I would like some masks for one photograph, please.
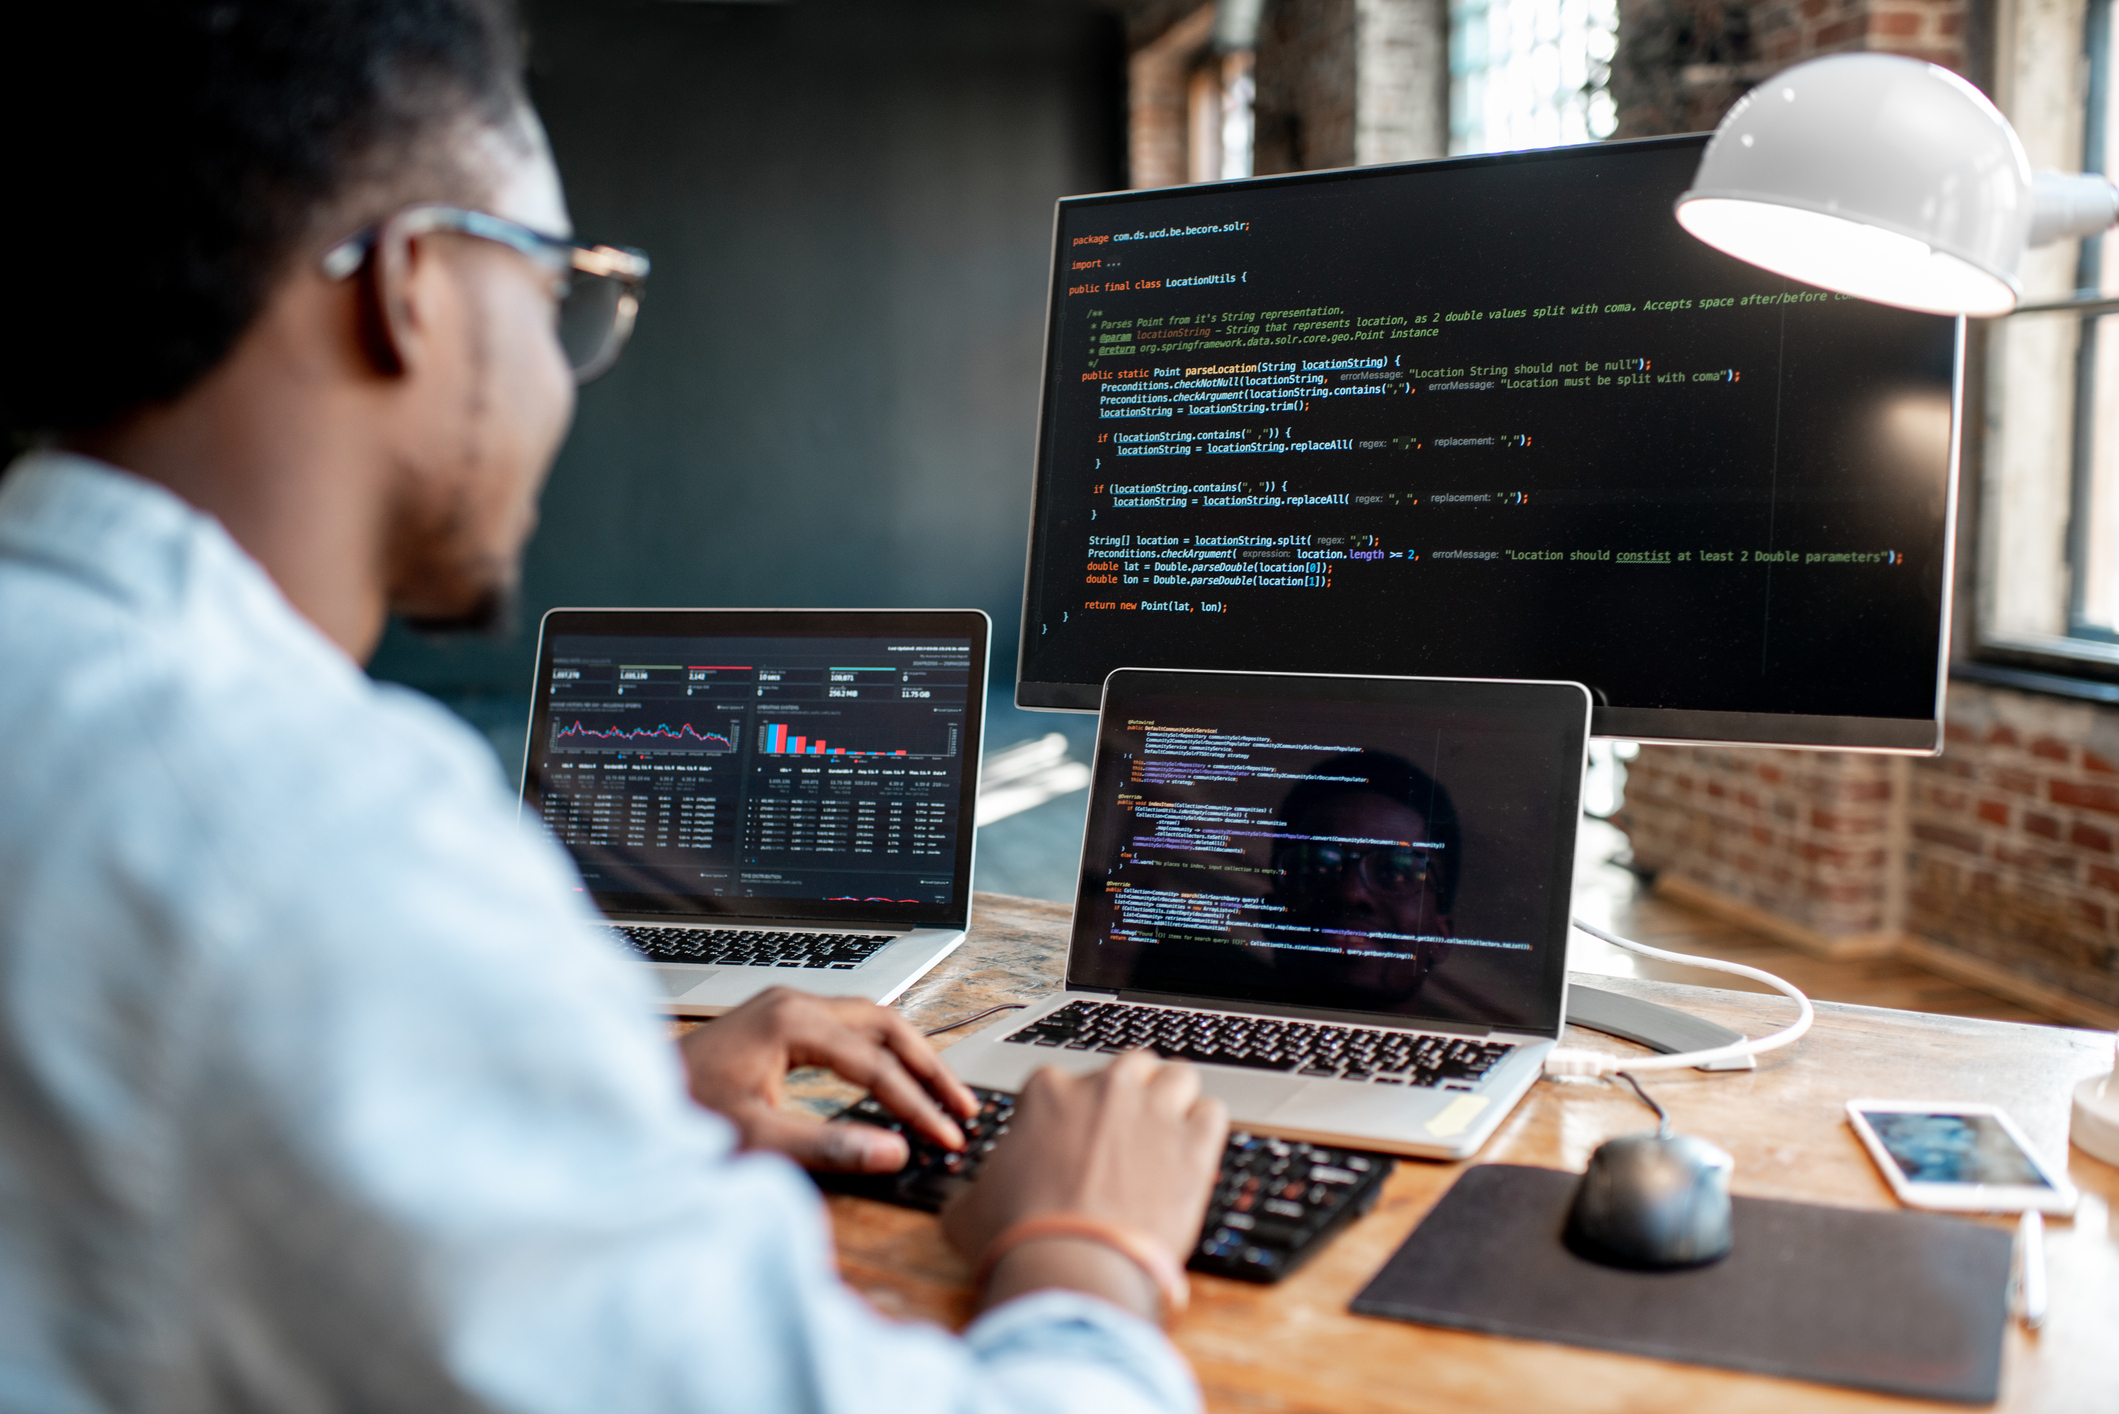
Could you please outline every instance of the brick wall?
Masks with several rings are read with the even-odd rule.
[[[1190,123],[1186,99],[1193,70],[1206,52],[1212,36],[1216,8],[1211,2],[1196,7],[1128,55],[1128,148],[1129,186],[1149,189],[1188,181],[1188,135]]]
[[[1739,918],[1814,952],[1833,955],[1897,954],[2012,997],[2061,1020],[2109,1025],[2119,1021],[2119,711],[1975,683],[1953,682],[1947,695],[1945,752],[1931,759],[1703,747],[1644,747],[1629,771],[1619,825],[1628,832],[1637,865],[1655,873],[1657,890]]]
[[[1775,68],[1822,54],[1853,50],[1879,50],[1919,58],[1962,71],[1965,63],[1966,0],[1764,0],[1752,7],[1751,26],[1760,59]]]
[[[1981,684],[1953,682],[1948,693],[1946,751],[1930,760],[1696,747],[1645,747],[1631,767],[1621,819],[1639,864],[1657,872],[1658,886],[1827,954],[1890,950],[2009,995],[2061,1019],[2110,1024],[2119,1017],[2119,712]],[[1903,53],[1983,78],[1986,39],[1970,30],[1974,0],[1622,0],[1620,50],[1613,72],[1623,137],[1712,127],[1736,96],[1785,66],[1820,54],[1857,50]]]
[[[1256,61],[1254,172],[1261,175],[1344,166],[1356,161],[1357,22],[1356,0],[1276,0],[1265,8]]]
[[[2069,1020],[2110,1022],[2119,1016],[2119,712],[1960,682],[1950,688],[1948,751],[1936,760],[1704,747],[1645,747],[1630,769],[1623,825],[1639,865],[1657,871],[1659,888],[1732,914],[1807,948],[1845,956],[1895,950]],[[1967,71],[1969,0],[1622,0],[1620,46],[1612,77],[1623,137],[1709,128],[1742,92],[1788,64],[1823,53],[1865,49],[1904,53]],[[1361,154],[1359,95],[1367,61],[1405,91],[1372,90],[1371,128],[1418,126],[1394,108],[1426,102],[1417,73],[1435,12],[1420,0],[1275,0],[1267,9],[1257,57],[1256,171],[1265,174],[1416,154],[1396,128]],[[1171,0],[1134,5],[1134,183],[1182,180],[1182,77],[1207,42],[1208,11]],[[1364,59],[1363,28],[1378,42]]]
[[[1939,758],[1914,763],[1910,774],[1906,928],[1917,940],[2119,1011],[2119,711],[1962,682],[1950,689],[1946,752]]]
[[[1741,94],[1770,74],[1799,61],[1829,53],[1862,50],[1907,54],[1968,73],[1967,25],[1971,0],[1622,0],[1619,44],[1613,67],[1612,90],[1619,117],[1618,137],[1632,137],[1710,129]]]
[[[1447,0],[1357,0],[1357,64],[1355,161],[1363,165],[1435,158],[1448,154],[1448,59],[1449,25]]]
[[[1754,42],[1754,8],[1743,0],[1621,0],[1619,34],[1609,82],[1617,114],[1616,137],[1627,138],[1711,129],[1731,104],[1767,71]]]
[[[1259,175],[1443,155],[1447,139],[1447,0],[1274,0],[1264,11],[1254,60],[1254,172]],[[1216,7],[1212,3],[1189,9],[1158,0],[1128,8],[1130,184],[1138,189],[1188,180],[1186,84],[1209,53]]]
[[[1903,916],[1893,883],[1892,852],[1904,840],[1904,820],[1893,808],[1905,766],[1889,758],[1851,753],[1762,751],[1711,747],[1645,747],[1627,772],[1626,803],[1617,821],[1629,836],[1637,863],[1660,872],[1665,889],[1704,892],[1755,915],[1751,921],[1776,920],[1814,949],[1842,955],[1888,949]]]

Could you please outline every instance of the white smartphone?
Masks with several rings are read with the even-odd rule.
[[[2077,1203],[2076,1191],[2033,1152],[2021,1131],[2003,1111],[1994,1105],[1915,1102],[1859,1099],[1847,1103],[1848,1120],[1899,1199],[1908,1206],[1948,1211],[2072,1213]]]

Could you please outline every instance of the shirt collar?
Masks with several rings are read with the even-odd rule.
[[[0,475],[0,562],[25,559],[95,585],[141,612],[179,612],[188,601],[237,619],[295,622],[320,638],[287,602],[267,573],[231,538],[217,520],[158,483],[93,458],[63,451],[37,450],[20,457]]]

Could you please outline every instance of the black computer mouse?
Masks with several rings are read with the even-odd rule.
[[[1699,1137],[1647,1134],[1608,1140],[1592,1154],[1568,1215],[1564,1240],[1577,1254],[1608,1265],[1653,1270],[1698,1266],[1721,1259],[1730,1251],[1732,1240],[1729,1183],[1734,1161],[1725,1151]]]

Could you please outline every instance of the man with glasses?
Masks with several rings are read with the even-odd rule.
[[[881,1320],[837,1281],[819,1199],[791,1163],[895,1169],[902,1139],[785,1114],[774,1101],[791,1065],[830,1064],[946,1144],[972,1099],[899,1017],[871,1006],[773,993],[670,1046],[634,971],[592,936],[565,856],[521,825],[484,743],[431,705],[361,674],[391,612],[430,626],[479,627],[505,615],[543,478],[571,417],[575,383],[611,367],[640,307],[649,262],[637,252],[573,242],[556,172],[521,88],[516,19],[503,0],[130,0],[107,6],[34,6],[11,27],[11,55],[54,80],[7,87],[10,296],[0,407],[21,454],[0,481],[0,1401],[40,1409],[1177,1410],[1197,1405],[1188,1372],[1148,1319],[1173,1313],[1225,1125],[1189,1070],[1131,1056],[1096,1078],[1033,1080],[1010,1137],[945,1227],[984,1278],[984,1313],[962,1337]]]

